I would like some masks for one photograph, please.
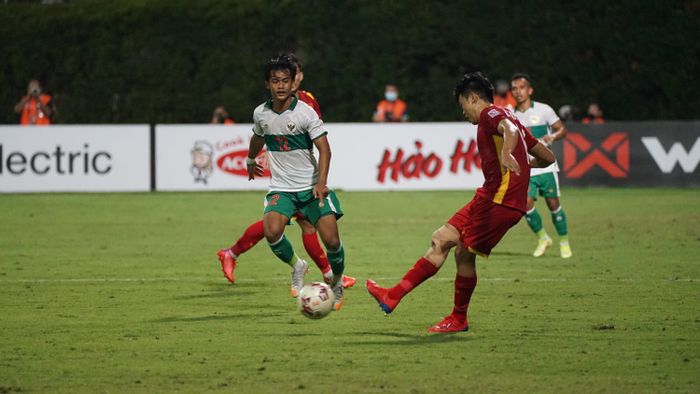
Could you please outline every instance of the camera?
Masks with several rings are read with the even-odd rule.
[[[37,97],[38,97],[40,93],[40,89],[38,88],[33,88],[31,91],[31,95]]]

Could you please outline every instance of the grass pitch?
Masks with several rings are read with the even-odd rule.
[[[385,318],[363,287],[368,276],[383,285],[394,284],[428,247],[430,234],[470,198],[473,192],[377,193],[339,193],[346,214],[339,226],[346,247],[347,273],[358,278],[356,287],[347,291],[344,309],[316,322],[302,317],[289,293],[289,269],[275,259],[264,242],[243,256],[236,271],[237,283],[233,287],[224,280],[215,253],[221,247],[229,245],[260,215],[262,193],[0,195],[0,392],[184,392],[297,393],[356,392],[368,393],[503,392],[699,392],[700,384],[700,190],[591,190],[565,190],[562,202],[567,212],[574,258],[562,261],[554,247],[541,259],[529,257],[536,241],[523,221],[503,239],[489,260],[478,259],[479,281],[470,309],[470,332],[451,335],[429,335],[425,329],[451,311],[454,266],[451,259],[436,276],[409,294],[391,316]],[[289,226],[287,234],[300,255],[305,255],[297,228]],[[538,202],[548,232],[555,234],[545,206]],[[319,280],[321,275],[312,267],[306,280]]]

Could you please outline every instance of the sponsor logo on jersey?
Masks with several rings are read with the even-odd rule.
[[[500,114],[500,112],[496,109],[494,108],[490,110],[486,113],[492,118],[493,118]]]
[[[592,169],[596,167],[600,168],[612,178],[627,178],[629,169],[629,140],[628,133],[622,132],[613,132],[601,142],[599,147],[594,147],[593,144],[580,133],[569,133],[563,143],[564,158],[563,163],[566,178],[580,178]]]

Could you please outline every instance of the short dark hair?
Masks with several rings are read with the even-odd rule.
[[[294,53],[290,52],[284,55],[290,59],[291,62],[295,64],[297,68],[297,72],[301,71],[302,69],[302,65],[299,60],[297,56]]]
[[[461,95],[467,96],[470,93],[474,93],[484,100],[493,103],[494,87],[485,75],[480,72],[471,73],[465,74],[460,82],[456,86],[454,90],[454,97],[458,102]]]
[[[274,71],[288,70],[292,79],[294,79],[296,74],[297,67],[295,63],[286,55],[280,55],[270,59],[264,68],[264,72],[265,80],[269,81]]]
[[[525,79],[528,83],[531,87],[532,86],[532,82],[530,77],[528,74],[522,73],[515,73],[511,78],[511,82],[517,79]]]

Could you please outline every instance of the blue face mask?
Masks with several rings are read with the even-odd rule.
[[[398,97],[398,93],[394,91],[386,91],[385,94],[385,99],[389,101],[396,101]]]

